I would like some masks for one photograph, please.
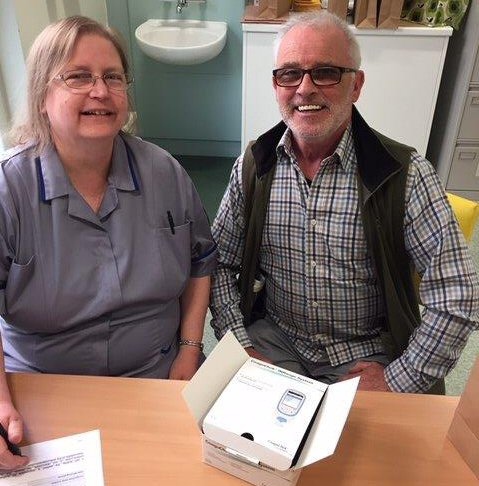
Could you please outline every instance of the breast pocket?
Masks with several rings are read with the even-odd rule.
[[[166,287],[161,291],[165,298],[174,298],[180,296],[190,275],[191,265],[191,249],[190,222],[187,223],[179,226],[163,228],[157,229],[157,238],[159,253],[159,260],[158,264],[161,265]]]
[[[38,318],[46,318],[45,299],[41,272],[37,265],[35,256],[32,256],[27,263],[23,264],[12,262],[9,272],[5,291],[6,311],[10,321],[22,329],[28,331],[30,327],[35,328]]]

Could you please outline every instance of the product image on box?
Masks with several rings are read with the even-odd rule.
[[[299,391],[288,389],[283,395],[277,407],[279,412],[287,416],[293,416],[297,414],[301,407],[305,399],[305,395]],[[288,421],[283,417],[277,417],[279,421]]]

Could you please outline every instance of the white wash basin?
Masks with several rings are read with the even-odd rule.
[[[226,44],[227,23],[216,21],[182,20],[158,19],[150,19],[138,26],[134,33],[140,49],[148,56],[158,61],[170,64],[189,65],[203,63],[217,56],[222,50]]]

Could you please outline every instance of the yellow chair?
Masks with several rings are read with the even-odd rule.
[[[479,217],[479,203],[450,193],[447,193],[448,198],[457,219],[460,227],[465,237],[466,241],[470,241],[473,235],[475,225]]]

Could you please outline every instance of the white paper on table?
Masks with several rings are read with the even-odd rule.
[[[24,468],[9,472],[0,473],[0,486],[104,486],[100,433],[99,429],[88,432],[51,440],[26,446],[21,448],[22,454],[29,457],[30,463]]]

